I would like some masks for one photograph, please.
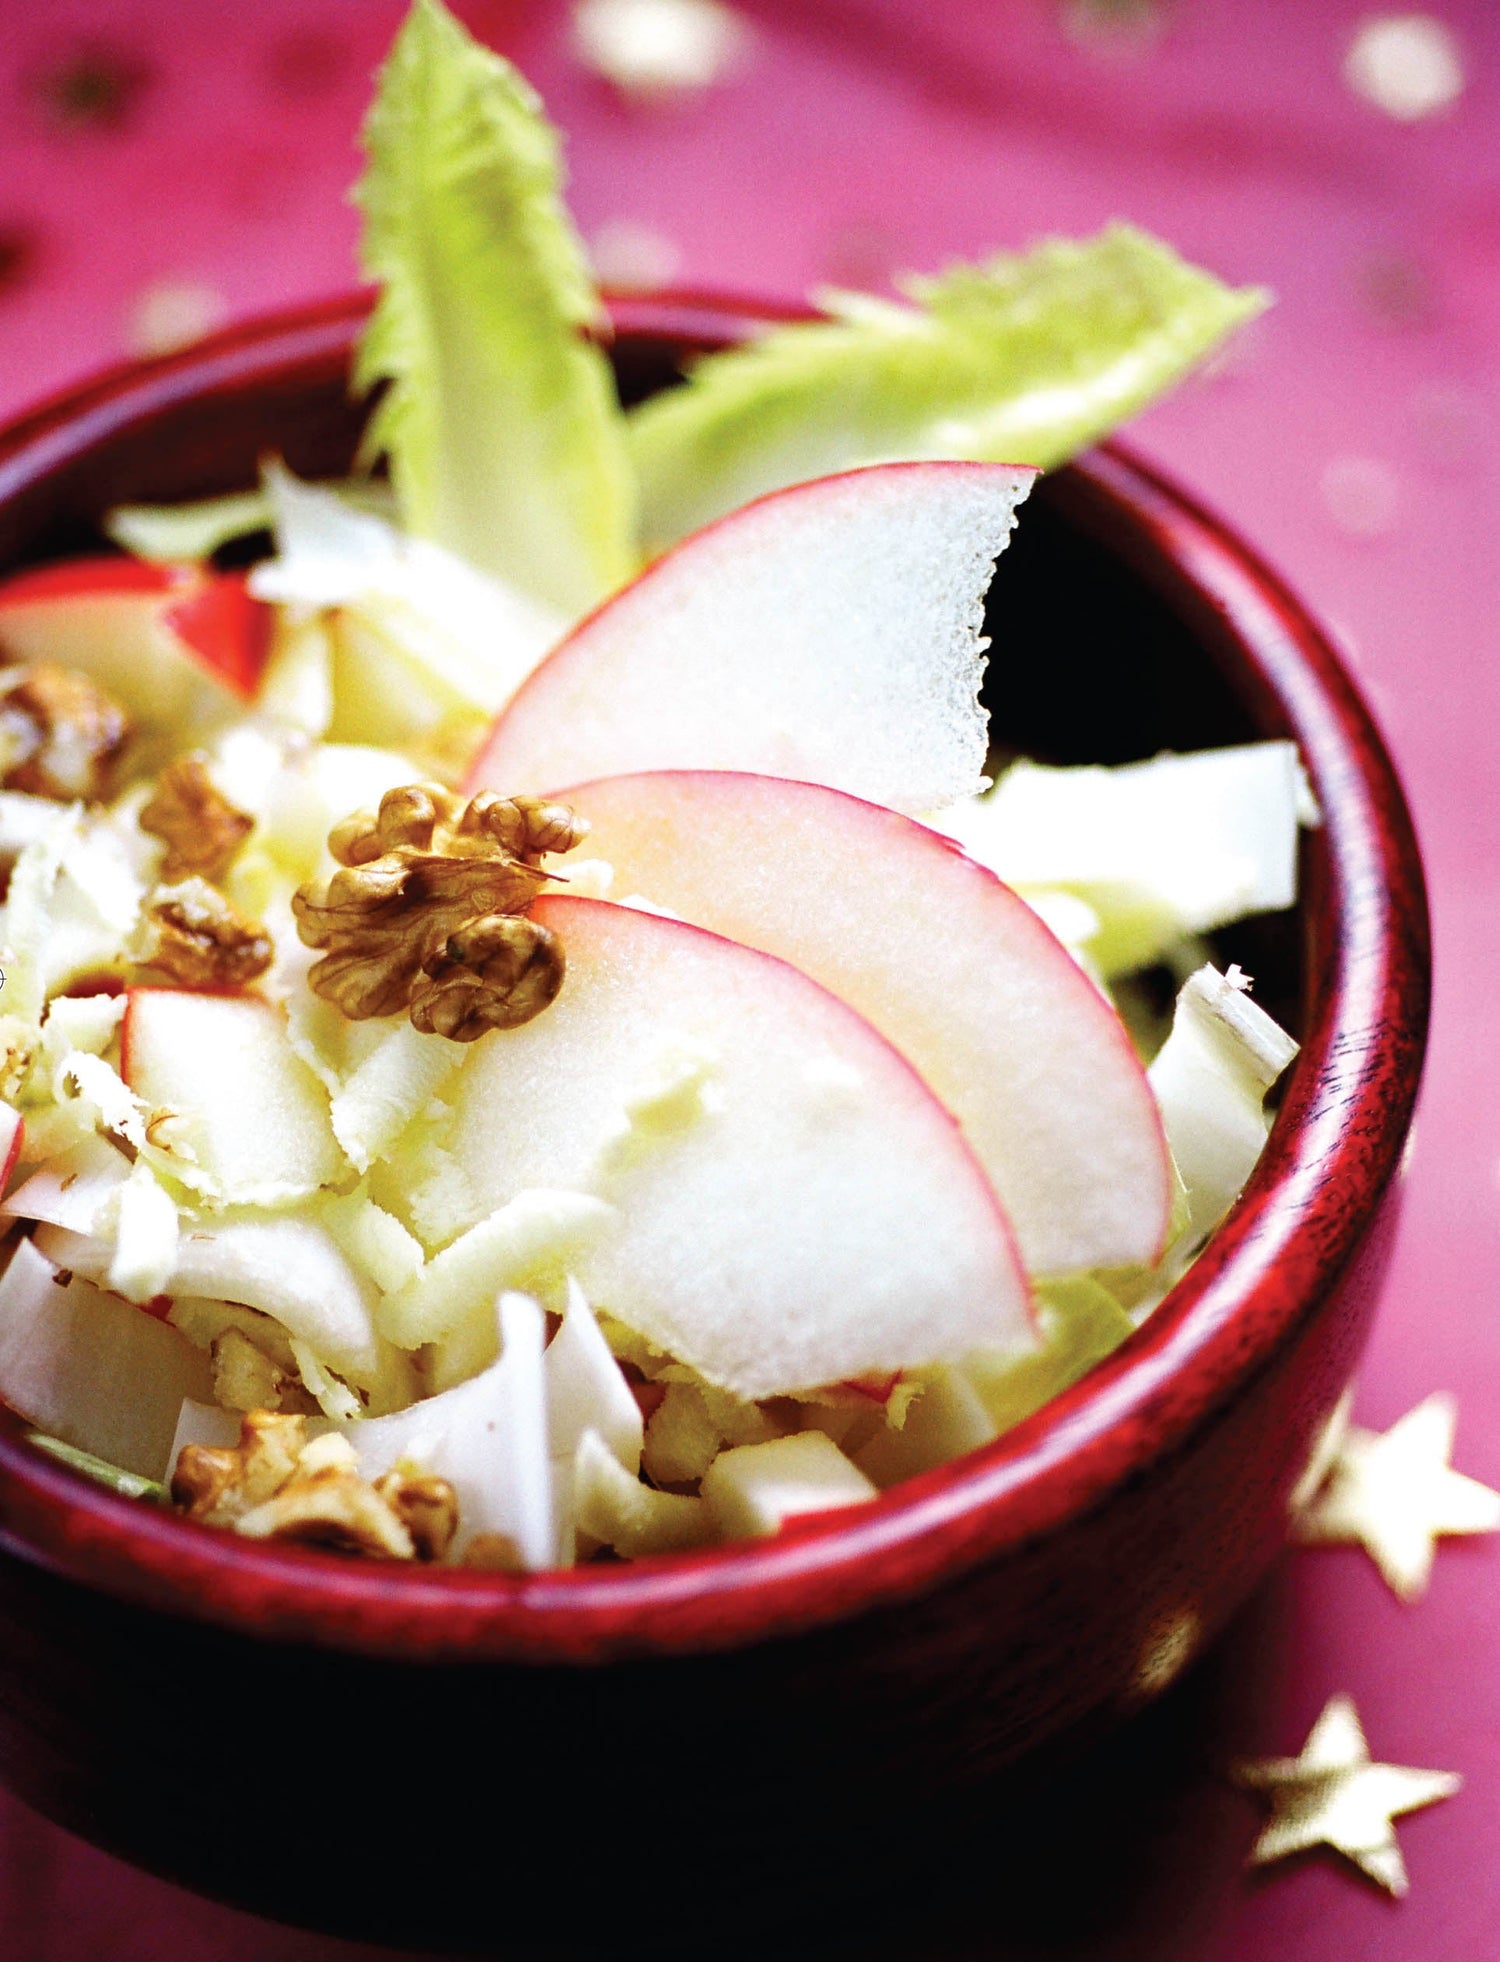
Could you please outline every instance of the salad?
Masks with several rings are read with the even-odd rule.
[[[1,1397],[43,1447],[127,1494],[252,1538],[520,1571],[708,1544],[854,1503],[996,1437],[1082,1375],[1152,1312],[1235,1200],[1268,1132],[1265,1099],[1296,1047],[1202,940],[1229,921],[1293,904],[1299,826],[1316,820],[1292,744],[1272,741],[1103,769],[1010,762],[992,785],[981,683],[985,592],[1034,478],[1171,383],[1259,306],[1126,227],[905,283],[900,300],[828,293],[821,318],[701,361],[681,387],[622,412],[602,346],[604,312],[561,199],[557,141],[525,81],[429,0],[417,0],[379,80],[358,196],[376,298],[354,377],[376,399],[355,477],[314,485],[268,456],[258,487],[193,506],[118,509],[109,526],[124,551],[0,581],[0,955]],[[246,572],[221,569],[221,548],[265,531],[272,545]],[[1142,976],[1179,984],[1166,1017]]]

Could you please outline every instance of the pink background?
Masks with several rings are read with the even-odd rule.
[[[646,110],[622,104],[571,56],[567,7],[545,0],[495,0],[460,8],[472,26],[523,64],[570,138],[573,207],[591,239],[647,228],[682,279],[795,298],[819,280],[878,285],[889,272],[1129,217],[1230,278],[1271,285],[1278,303],[1219,368],[1137,422],[1132,440],[1235,522],[1332,625],[1384,724],[1409,788],[1428,859],[1437,932],[1437,1014],[1400,1252],[1358,1395],[1357,1416],[1382,1428],[1433,1388],[1459,1392],[1458,1466],[1500,1485],[1500,806],[1493,753],[1500,708],[1496,349],[1500,346],[1500,10],[1489,0],[1432,0],[1464,56],[1468,88],[1447,114],[1406,126],[1351,93],[1340,69],[1363,8],[1356,0],[1176,0],[1147,44],[1080,42],[1049,0],[745,0],[754,46],[742,72],[695,102]],[[1403,1610],[1356,1551],[1295,1553],[1221,1650],[1152,1718],[1037,1806],[1073,1843],[1027,1890],[1026,1861],[959,1876],[934,1908],[926,1958],[1146,1958],[1487,1962],[1500,1952],[1500,1542],[1447,1543],[1426,1602]],[[369,75],[400,17],[392,0],[54,0],[44,8],[0,1],[0,416],[130,351],[165,287],[206,318],[235,318],[350,284],[354,218],[344,202]],[[330,1961],[379,1952],[273,1929],[131,1873],[0,1798],[0,1952],[9,1962]],[[1239,1870],[1257,1815],[1220,1777],[1226,1754],[1295,1750],[1328,1694],[1353,1693],[1377,1757],[1463,1773],[1461,1796],[1400,1826],[1413,1892],[1397,1906],[1326,1858],[1249,1882]]]

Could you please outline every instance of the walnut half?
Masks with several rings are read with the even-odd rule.
[[[389,791],[376,813],[358,813],[334,829],[328,843],[341,868],[328,879],[301,887],[292,907],[303,943],[324,951],[308,975],[313,989],[353,1020],[410,1010],[417,1028],[469,1042],[491,1027],[519,1026],[549,1004],[561,986],[564,958],[552,934],[522,916],[548,880],[539,863],[545,854],[570,850],[587,829],[566,807],[529,798],[507,799],[485,792],[465,803],[439,785],[417,784]]]
[[[44,663],[0,669],[0,787],[61,801],[102,799],[108,792],[114,765],[132,730],[126,711],[83,673],[54,663]]]

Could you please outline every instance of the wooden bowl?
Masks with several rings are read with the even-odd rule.
[[[291,1921],[428,1945],[486,1943],[527,1928],[556,1942],[620,1924],[621,1902],[706,1903],[889,1898],[889,1867],[871,1883],[873,1820],[914,1843],[935,1803],[1054,1739],[1116,1718],[1163,1687],[1246,1597],[1283,1543],[1289,1497],[1355,1362],[1385,1262],[1425,1037],[1430,957],[1421,867],[1399,785],[1370,718],[1322,633],[1280,581],[1217,521],[1113,445],[1043,481],[996,578],[992,703],[1001,737],[1036,756],[1107,760],[1264,736],[1296,737],[1321,806],[1297,914],[1223,936],[1304,1042],[1263,1160],[1228,1224],[1149,1324],[1081,1384],[997,1442],[852,1512],[796,1525],[773,1540],[536,1577],[406,1570],[254,1545],[118,1499],[43,1458],[0,1420],[0,1772],[38,1810],[89,1839],[186,1885]],[[344,392],[349,352],[366,303],[356,297],[239,328],[176,356],[116,371],[0,434],[0,567],[98,546],[98,516],[116,501],[189,497],[246,485],[267,450],[312,475],[345,469],[362,419]],[[682,354],[755,332],[774,312],[713,297],[684,296],[618,306],[617,363],[628,398],[669,383]]]

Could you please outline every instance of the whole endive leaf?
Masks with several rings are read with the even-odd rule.
[[[827,319],[775,329],[756,341],[699,361],[685,386],[650,399],[630,414],[630,442],[641,480],[646,543],[656,549],[762,493],[796,481],[875,462],[946,457],[1052,467],[1097,439],[1170,386],[1268,300],[1260,289],[1232,289],[1139,230],[1115,224],[1088,241],[1049,240],[1028,251],[901,282],[906,299],[899,303],[840,292],[819,295]]]
[[[387,454],[406,527],[571,616],[592,604],[635,571],[634,491],[620,414],[606,357],[590,335],[602,323],[601,307],[562,197],[558,140],[531,88],[507,61],[474,41],[437,0],[416,0],[385,63],[363,135],[369,163],[354,195],[364,214],[361,264],[382,290],[358,351],[355,380],[361,391],[385,382],[366,436],[366,455]]]

